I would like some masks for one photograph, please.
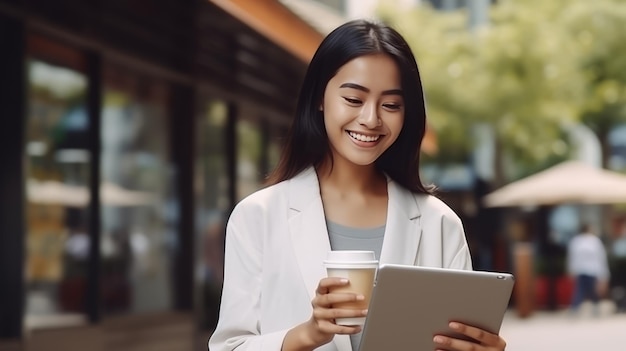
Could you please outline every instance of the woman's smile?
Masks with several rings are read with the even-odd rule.
[[[355,143],[359,146],[370,147],[375,146],[378,142],[384,135],[378,134],[365,133],[361,133],[353,131],[348,130],[346,132]]]

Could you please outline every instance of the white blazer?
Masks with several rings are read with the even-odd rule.
[[[327,275],[322,263],[330,247],[317,175],[312,167],[291,179],[258,191],[241,201],[234,209],[229,219],[226,234],[224,283],[218,324],[209,342],[209,351],[246,350],[253,351],[280,351],[287,331],[310,318],[312,313],[311,303],[319,280]],[[412,193],[389,179],[387,223],[379,262],[460,269],[472,269],[471,259],[461,221],[451,209],[434,196]],[[350,339],[348,335],[336,335],[333,341],[316,349],[326,351],[352,351]]]

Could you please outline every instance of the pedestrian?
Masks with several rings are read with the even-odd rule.
[[[224,283],[218,324],[209,342],[210,351],[243,350],[291,351],[298,350],[350,351],[358,349],[361,327],[336,325],[333,318],[366,316],[367,311],[333,308],[334,303],[360,300],[360,295],[329,293],[329,288],[349,284],[344,279],[327,277],[322,263],[328,251],[342,249],[375,250],[379,262],[470,270],[472,265],[462,224],[458,216],[423,185],[419,173],[420,146],[424,136],[426,115],[421,80],[414,56],[402,36],[389,26],[356,19],[338,27],[323,40],[310,63],[301,88],[295,116],[281,159],[270,179],[272,185],[249,196],[235,207],[227,223]],[[505,342],[500,336],[472,326],[456,323],[457,331],[475,342],[438,335],[432,347],[453,350],[504,350]]]
[[[572,312],[577,312],[581,304],[586,300],[590,299],[594,305],[594,314],[599,314],[599,305],[600,299],[607,293],[610,274],[606,251],[603,243],[592,231],[588,224],[583,224],[578,235],[574,236],[568,245],[567,252],[567,270],[574,280],[574,291],[571,306]]]

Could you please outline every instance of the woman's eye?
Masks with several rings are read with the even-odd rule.
[[[350,104],[361,104],[361,101],[357,99],[352,98],[344,97],[344,100]]]
[[[390,110],[399,110],[401,109],[401,105],[399,104],[383,104],[383,107]]]

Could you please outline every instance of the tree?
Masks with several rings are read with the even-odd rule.
[[[607,168],[609,152],[608,134],[615,127],[626,122],[626,55],[626,2],[615,0],[599,0],[592,3],[580,0],[575,2],[565,9],[562,15],[562,25],[574,39],[576,46],[578,66],[585,76],[585,97],[581,112],[582,119],[597,135],[602,146],[603,156],[603,166]]]
[[[496,186],[506,182],[503,161],[508,157],[523,168],[534,168],[566,157],[567,147],[563,141],[561,125],[578,121],[583,90],[583,77],[576,65],[576,44],[557,19],[559,3],[536,0],[522,2],[502,1],[491,9],[489,24],[471,31],[466,26],[465,14],[460,12],[444,13],[421,6],[412,11],[397,13],[387,7],[381,9],[382,17],[397,26],[413,47],[420,62],[428,105],[429,121],[439,136],[441,152],[438,156],[442,162],[467,159],[473,142],[469,131],[473,125],[487,123],[494,127],[498,154],[496,164]]]

